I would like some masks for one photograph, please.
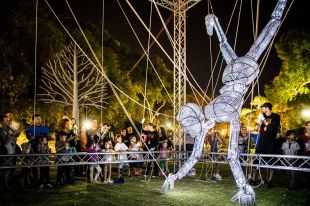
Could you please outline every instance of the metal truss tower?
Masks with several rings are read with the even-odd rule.
[[[172,11],[174,14],[174,53],[173,51],[174,59],[174,118],[177,115],[182,105],[186,104],[186,42],[186,11],[202,0],[150,0],[155,3],[167,9]],[[175,138],[174,139],[174,146],[178,145],[180,150],[181,146],[181,135],[182,137],[181,129],[178,125],[175,118],[173,124],[174,128],[174,137],[176,137],[178,137],[178,142],[175,142]]]

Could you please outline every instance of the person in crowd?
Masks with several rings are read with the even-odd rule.
[[[249,153],[250,151],[251,145],[255,142],[250,137],[246,127],[244,126],[242,126],[240,130],[240,132],[238,140],[238,144],[239,154],[245,153]]]
[[[27,187],[31,187],[31,168],[27,167],[22,167],[21,169],[21,173],[20,182],[22,187],[29,186]],[[31,144],[28,142],[23,142],[21,146],[21,154],[30,154],[31,148]],[[31,163],[31,158],[26,156],[23,158],[23,162],[27,165],[30,165]]]
[[[208,135],[207,141],[209,142],[211,151],[209,152],[214,153],[218,153],[219,151],[220,143],[221,145],[223,141],[219,134],[215,129],[211,129],[210,134],[211,135]],[[214,163],[214,171],[213,176],[215,179],[216,180],[222,180],[222,176],[220,174],[220,167],[219,163]]]
[[[112,179],[111,181],[112,169],[112,164],[110,163],[106,163],[108,164],[104,164],[104,183],[113,183]],[[106,153],[113,152],[112,146],[109,142],[105,142],[104,144],[105,149],[101,150],[104,152],[108,152]],[[112,153],[110,156],[109,154],[105,156],[105,161],[109,162],[113,161],[113,157]]]
[[[85,127],[81,127],[79,139],[81,152],[86,152],[87,148],[87,131]]]
[[[280,133],[277,138],[276,141],[276,154],[283,154],[282,147],[283,143],[286,142],[287,138],[286,135],[287,129],[285,127],[281,127],[280,132]]]
[[[161,148],[164,142],[168,142],[168,138],[167,137],[165,128],[162,126],[160,126],[158,132],[159,140],[159,144],[158,142],[159,146],[157,147]]]
[[[127,155],[125,154],[120,154],[119,153],[117,161],[121,161],[121,163],[118,164],[117,178],[120,178],[121,176],[121,169],[123,169],[127,167],[128,167],[128,163],[123,162],[127,160]],[[117,135],[116,140],[117,142],[114,148],[114,151],[117,152],[121,152],[128,151],[129,148],[122,142],[122,137],[121,135]]]
[[[307,121],[305,124],[305,128],[302,135],[298,140],[298,142],[300,145],[300,155],[305,156],[310,156],[310,121]],[[305,184],[306,189],[307,193],[310,193],[310,173],[308,172],[306,172],[302,174],[305,180],[304,184]],[[305,165],[305,167],[309,168],[309,165]]]
[[[27,127],[25,130],[26,137],[31,145],[31,153],[33,153],[35,154],[39,152],[37,151],[39,142],[41,136],[45,136],[48,140],[52,139],[50,137],[50,133],[49,129],[45,126],[42,125],[42,119],[40,115],[41,114],[35,114],[32,119],[34,124]],[[37,185],[38,181],[38,167],[32,167],[32,175],[34,184]]]
[[[193,151],[194,144],[195,142],[195,138],[191,137],[187,132],[185,135],[185,149],[188,153],[188,156],[190,156],[192,151]]]
[[[307,121],[305,124],[305,129],[302,135],[298,140],[299,143],[301,148],[301,155],[306,156],[310,156],[310,121]]]
[[[50,188],[54,187],[50,184],[50,167],[48,166],[41,166],[40,169],[40,184],[39,188],[41,189],[45,186],[49,188]],[[50,154],[51,152],[51,150],[48,145],[47,137],[42,136],[40,139],[40,141],[38,147],[38,153],[41,154]],[[49,155],[42,155],[40,159],[40,164],[45,165],[46,165],[50,164],[49,157]]]
[[[154,124],[150,123],[148,125],[148,131],[146,139],[146,144],[148,148],[150,151],[154,151],[158,150],[159,138],[158,133]],[[151,173],[151,171],[154,176],[160,175],[158,174],[159,168],[156,162],[152,161],[152,164],[148,163],[147,166],[146,171],[146,175],[150,175]],[[150,154],[148,159],[153,160],[152,156]],[[153,164],[153,169],[152,167]]]
[[[145,124],[142,130],[141,135],[141,139],[143,140],[142,145],[143,150],[146,151],[147,151],[146,147],[145,146],[147,141],[147,137],[149,132],[149,128],[148,124]]]
[[[65,182],[72,183],[73,183],[72,175],[70,174],[71,172],[71,166],[61,166],[59,165],[58,167],[56,181],[56,186],[63,186]],[[71,153],[70,144],[70,143],[66,141],[67,136],[65,135],[61,135],[63,136],[59,136],[59,140],[55,142],[57,143],[55,145],[56,149],[56,153],[62,154],[66,154]],[[66,155],[59,155],[58,159],[58,163],[67,163],[70,161],[70,157]]]
[[[280,116],[277,114],[272,112],[272,104],[268,102],[265,102],[261,107],[261,112],[259,115],[258,121],[259,129],[259,139],[256,146],[256,154],[276,154],[276,140],[278,132],[280,129]],[[267,169],[266,172],[266,178],[264,182],[266,188],[270,188],[271,186],[271,182],[273,177],[273,173],[274,173],[273,169]],[[260,184],[260,181],[256,179],[257,170],[254,167],[253,170],[252,181],[249,183],[252,185],[256,185]],[[265,161],[268,162],[270,158],[266,158]]]
[[[126,129],[122,129],[120,134],[122,138],[122,142],[128,147],[130,143],[129,137],[127,135],[127,130]]]
[[[99,157],[96,153],[100,151],[100,149],[95,142],[91,142],[90,146],[87,150],[87,154],[88,152],[90,155],[89,162],[93,163],[90,166],[89,164],[90,182],[93,183],[97,184],[99,183],[98,178],[102,170],[98,162],[99,162]],[[94,175],[94,169],[96,169],[95,177]]]
[[[91,119],[91,127],[89,131],[88,129],[86,133],[87,135],[87,142],[86,147],[89,148],[93,142],[96,144],[100,143],[99,142],[100,137],[98,135],[98,131],[101,129],[97,127],[99,126],[98,125],[97,120],[93,119],[92,121]]]
[[[71,129],[73,134],[77,137],[79,132],[79,131],[78,127],[76,123],[76,119],[72,117],[71,120]]]
[[[100,127],[98,132],[97,133],[98,138],[99,136],[99,142],[101,139],[104,143],[108,141],[109,139],[110,141],[109,131],[110,127],[106,124],[104,123],[100,123],[99,127]]]
[[[136,136],[132,134],[130,137],[130,140],[129,151],[134,152],[139,152],[143,151],[142,147],[141,146],[141,142],[138,142]],[[136,162],[128,164],[130,165],[128,175],[130,175],[130,168],[132,167],[134,170],[134,175],[137,176],[141,176],[141,171],[140,171],[142,166],[140,162]],[[130,154],[130,160],[137,160],[141,159],[141,155],[139,154]]]
[[[66,136],[66,142],[68,142],[72,151],[72,152],[76,152],[77,138],[77,137],[72,130],[71,123],[69,119],[62,119],[59,125],[59,127],[58,131],[59,131],[56,135],[56,141],[58,141],[61,136]]]
[[[168,149],[171,150],[173,149],[173,138],[174,140],[173,135],[174,135],[172,130],[168,130],[167,134],[168,142]]]
[[[12,131],[10,126],[11,126],[10,120],[8,116],[6,114],[2,114],[0,118],[0,150],[0,154],[5,154],[9,155],[16,154],[16,149],[17,145],[16,144],[17,138]],[[1,169],[0,172],[3,179],[4,185],[7,189],[11,189],[10,185],[10,181],[12,177],[14,174],[14,169]],[[9,164],[9,166],[14,165],[16,164],[16,160],[15,157],[4,157],[2,161],[6,164]]]
[[[15,121],[13,112],[11,111],[4,112],[6,113],[4,114],[8,117],[10,133],[17,139],[21,133],[20,127],[18,123]],[[19,153],[19,148],[17,145],[16,149],[17,149],[16,153]]]
[[[129,140],[128,146],[125,142],[123,143],[125,143],[128,148],[130,144],[131,143],[130,138],[132,135],[136,136],[136,133],[134,131],[132,126],[128,126],[126,130],[126,138],[124,139]]]
[[[295,135],[293,130],[288,130],[286,133],[286,138],[287,140],[283,143],[281,148],[283,152],[284,155],[291,155],[289,156],[297,155],[298,151],[300,150],[300,146],[295,140]],[[289,182],[288,187],[289,189],[293,189],[296,188],[295,172],[294,170],[290,170],[289,172],[288,170],[288,176]],[[295,159],[293,159],[287,158],[288,161],[292,163]]]
[[[160,156],[161,161],[160,162],[160,166],[161,170],[165,173],[169,173],[168,163],[166,159],[168,159],[168,151],[169,151],[168,147],[168,143],[166,142],[164,142],[162,146],[160,148],[161,153]],[[163,176],[162,172],[161,174],[160,172],[160,176]]]

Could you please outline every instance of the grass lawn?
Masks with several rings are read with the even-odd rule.
[[[143,182],[144,177],[125,178],[125,183],[117,185],[113,184],[107,185],[103,184],[99,185],[95,185],[88,183],[84,180],[78,180],[72,185],[67,185],[61,188],[45,189],[18,189],[10,192],[4,191],[0,191],[0,206],[18,205],[49,206],[79,205],[83,206],[120,205],[130,206],[143,205],[153,206],[162,205],[201,205],[214,206],[237,205],[239,203],[233,203],[229,200],[237,191],[235,184],[228,165],[222,165],[221,168],[222,181],[208,183],[196,180],[200,175],[201,163],[196,166],[198,171],[195,177],[185,178],[176,182],[174,191],[170,191],[164,195],[160,194],[160,190],[164,179],[160,177],[153,178],[147,183]],[[276,171],[274,178],[273,187],[269,189],[265,189],[263,185],[255,189],[257,200],[257,205],[268,206],[288,206],[309,205],[310,199],[310,195],[305,193],[302,189],[297,189],[293,191],[286,189],[286,174],[282,171]]]

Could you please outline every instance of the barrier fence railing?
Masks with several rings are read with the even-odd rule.
[[[63,153],[41,154],[27,154],[5,155],[0,155],[0,169],[33,167],[56,166],[82,165],[99,164],[113,164],[122,163],[145,162],[150,162],[154,161],[149,152],[111,152],[89,153],[85,153]],[[269,155],[265,154],[240,154],[239,159],[242,166],[248,166],[256,168],[264,168],[301,171],[310,172],[310,157],[308,156]],[[185,151],[169,151],[165,152],[157,151],[152,151],[153,155],[157,161],[186,161],[191,152]],[[228,164],[228,157],[227,153],[210,153],[206,152],[201,155],[199,162]]]

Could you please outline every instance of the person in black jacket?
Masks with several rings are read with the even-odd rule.
[[[146,139],[146,144],[148,148],[150,151],[154,151],[158,150],[159,140],[159,136],[157,131],[155,127],[152,123],[149,123],[148,126],[148,131]],[[150,175],[151,171],[151,166],[154,165],[153,168],[152,174],[153,176],[157,176],[158,175],[158,171],[159,169],[157,164],[155,163],[157,162],[153,162],[153,164],[148,163],[147,166],[146,171],[146,175]],[[152,160],[151,154],[149,157]]]
[[[280,129],[280,117],[277,113],[272,113],[272,104],[268,102],[266,102],[261,106],[262,110],[262,112],[259,117],[258,121],[259,129],[259,138],[258,142],[256,146],[256,154],[276,154],[276,143],[277,135]],[[267,169],[267,175],[264,183],[267,189],[271,187],[271,181],[273,177],[273,172],[275,172],[271,169]],[[259,184],[256,180],[256,171],[254,168],[253,173],[253,182],[255,182],[251,184]],[[270,158],[266,158],[265,161],[268,162]]]

